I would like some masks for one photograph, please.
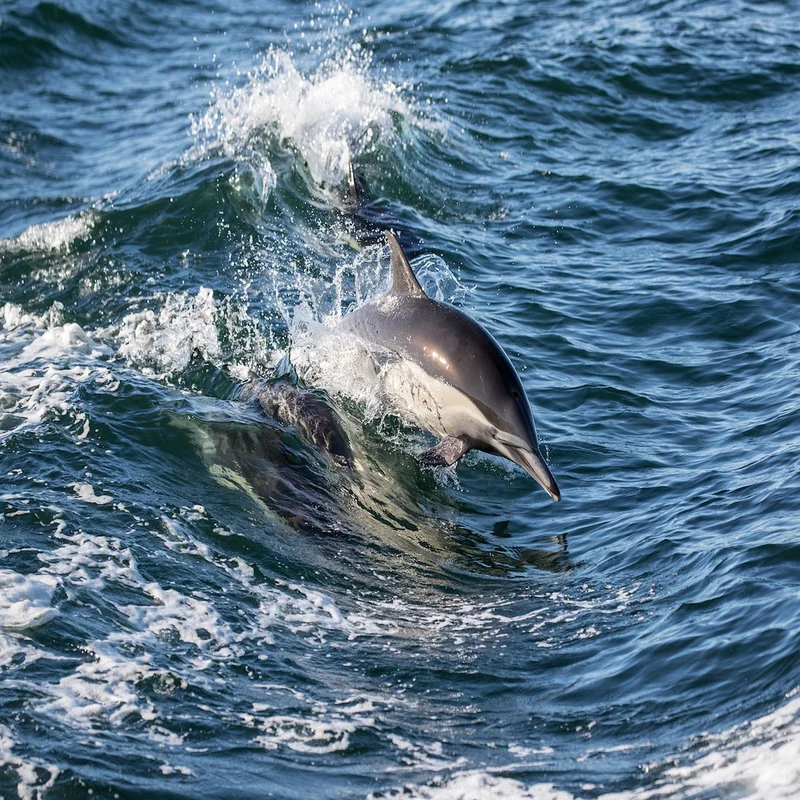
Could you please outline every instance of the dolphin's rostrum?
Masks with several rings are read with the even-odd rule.
[[[561,499],[558,486],[541,454],[529,404],[517,373],[503,350],[487,331],[474,320],[456,308],[428,297],[417,280],[401,247],[393,233],[385,232],[391,255],[392,283],[390,291],[376,300],[364,304],[343,319],[342,327],[362,340],[379,356],[383,370],[385,391],[400,413],[442,438],[438,445],[420,455],[420,462],[432,466],[452,465],[472,448],[503,456],[519,465],[535,479],[555,501]]]

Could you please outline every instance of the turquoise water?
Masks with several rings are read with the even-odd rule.
[[[792,4],[681,2],[368,2],[358,6],[289,3],[13,1],[0,5],[0,677],[0,795],[7,798],[537,798],[787,798],[800,796],[799,480],[800,17]],[[352,243],[384,225],[399,229],[426,290],[464,309],[494,333],[518,369],[564,500],[557,504],[510,462],[471,453],[455,469],[421,470],[414,458],[433,440],[390,413],[336,324],[349,309],[385,289],[389,269],[386,249]],[[280,374],[299,381],[340,416],[355,458],[350,469],[241,397],[250,379]],[[340,197],[349,153],[359,173],[366,202],[357,220],[344,213]]]

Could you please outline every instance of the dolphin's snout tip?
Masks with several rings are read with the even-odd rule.
[[[512,459],[520,466],[543,488],[554,501],[558,502],[561,498],[561,492],[549,468],[539,453],[532,451],[519,449],[515,452],[520,457]]]
[[[548,480],[543,480],[537,475],[530,471],[528,472],[542,487],[554,501],[559,502],[561,499],[561,492],[548,468],[547,473]]]

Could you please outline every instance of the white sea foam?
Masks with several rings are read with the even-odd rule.
[[[750,800],[792,800],[797,797],[800,784],[800,697],[796,691],[788,697],[788,701],[773,712],[721,733],[697,738],[687,758],[673,758],[660,775],[654,786],[628,793],[604,795],[603,800],[653,800],[664,797],[684,798],[697,796],[740,797]]]
[[[196,353],[212,363],[219,358],[220,347],[215,320],[217,313],[217,308],[212,290],[202,286],[196,296],[179,293],[169,295],[158,313],[148,310],[127,315],[119,328],[118,337],[120,342],[117,353],[148,372],[164,376],[185,368]]]
[[[9,631],[20,631],[40,626],[57,614],[57,610],[51,604],[53,594],[59,581],[51,575],[22,575],[8,569],[0,569],[0,628]]]
[[[14,635],[7,635],[0,630],[0,667],[6,670],[18,669],[31,663],[39,659],[44,655],[43,651],[29,645],[18,636]]]
[[[410,798],[414,800],[573,800],[573,795],[557,789],[551,784],[535,784],[530,787],[515,779],[498,776],[482,771],[464,771],[447,778],[438,779],[427,785],[409,785],[392,792],[367,795],[372,800],[379,798]]]
[[[139,689],[143,681],[155,680],[172,691],[203,683],[217,686],[219,679],[213,665],[238,661],[247,650],[273,646],[272,628],[281,627],[321,645],[333,633],[346,638],[373,633],[379,628],[371,622],[345,614],[329,596],[300,585],[256,583],[254,569],[240,559],[222,559],[201,542],[192,548],[193,537],[183,520],[201,521],[208,516],[203,506],[195,506],[163,526],[164,543],[179,542],[182,555],[191,552],[221,571],[226,582],[234,582],[257,600],[257,607],[234,625],[224,620],[211,600],[189,595],[143,578],[131,549],[115,538],[81,532],[53,534],[60,546],[38,555],[45,567],[29,580],[43,587],[62,586],[68,598],[87,602],[86,591],[102,593],[127,622],[104,637],[85,644],[86,659],[57,682],[38,686],[41,698],[33,704],[37,713],[56,717],[66,724],[90,730],[103,725],[118,725],[134,717],[143,720],[156,738],[175,743],[160,723],[156,706]],[[279,745],[300,751],[327,752],[348,747],[350,732],[370,722],[372,705],[362,698],[360,703],[342,704],[319,716],[291,718],[253,712],[254,739],[265,746]],[[155,665],[153,655],[162,649],[164,641],[185,643],[193,647],[169,674]],[[123,604],[112,601],[119,587],[138,598]]]
[[[85,502],[100,505],[104,505],[113,502],[113,497],[106,495],[97,495],[92,485],[84,483],[73,483],[71,486],[80,499]]]
[[[90,655],[89,659],[78,665],[75,671],[61,678],[57,684],[45,684],[41,686],[42,694],[49,694],[52,699],[36,702],[35,707],[39,713],[55,715],[74,726],[91,728],[98,721],[107,721],[116,725],[134,714],[145,720],[156,719],[156,713],[151,703],[140,698],[135,687],[139,682],[155,673],[147,653],[122,655],[118,647],[109,641],[95,641],[85,648]]]
[[[433,608],[428,602],[415,602],[400,598],[371,603],[366,615],[378,629],[391,630],[393,636],[428,637],[437,641],[461,643],[476,637],[485,642],[487,637],[501,639],[508,635],[509,630],[534,636],[537,641],[550,644],[556,641],[563,642],[567,625],[577,641],[585,636],[586,628],[578,627],[583,617],[612,616],[622,614],[630,615],[652,595],[637,586],[621,588],[605,587],[598,589],[586,586],[581,594],[553,592],[527,598],[524,602],[525,610],[518,613],[519,600],[488,598],[467,602],[456,599],[438,602]]]
[[[661,798],[722,797],[738,797],[750,800],[792,800],[798,796],[797,789],[800,784],[800,696],[794,691],[786,703],[773,712],[721,733],[700,737],[692,743],[687,758],[672,756],[664,769],[657,764],[649,765],[648,771],[659,775],[652,785],[631,791],[595,795],[601,800],[657,800]],[[370,797],[406,797],[430,800],[481,800],[485,798],[534,798],[538,800],[578,800],[582,796],[554,788],[551,784],[527,785],[514,779],[496,776],[499,769],[463,772],[419,786],[412,785]]]
[[[276,749],[282,745],[294,751],[305,753],[325,754],[348,749],[350,734],[356,730],[357,726],[354,722],[346,720],[324,720],[305,717],[281,716],[271,716],[262,718],[252,715],[244,715],[242,721],[261,732],[253,740],[267,749]],[[373,720],[369,720],[368,724],[373,724]]]
[[[96,221],[96,215],[92,212],[84,212],[62,219],[31,226],[13,238],[5,239],[0,239],[0,252],[28,251],[35,250],[41,251],[64,250],[68,249],[75,240],[85,238],[90,232]]]
[[[0,310],[0,422],[5,421],[3,436],[27,424],[36,424],[51,418],[66,418],[74,424],[76,438],[83,439],[89,434],[89,422],[86,413],[75,405],[72,398],[78,386],[87,382],[106,387],[115,386],[116,380],[104,363],[111,353],[109,348],[95,341],[77,323],[63,323],[60,304],[54,305],[46,314],[39,316],[25,312],[18,306],[6,303]]]
[[[118,584],[138,592],[142,602],[116,606],[128,622],[127,626],[111,632],[106,638],[91,642],[85,648],[88,658],[54,684],[43,684],[39,690],[46,697],[35,705],[39,713],[55,715],[74,726],[91,728],[100,723],[119,724],[133,715],[152,723],[158,718],[153,703],[141,696],[137,688],[146,678],[157,678],[166,686],[187,685],[182,677],[166,673],[153,666],[151,652],[153,646],[166,634],[196,646],[213,659],[232,657],[228,647],[235,639],[233,632],[221,622],[210,604],[143,579],[131,550],[114,538],[78,532],[74,534],[56,534],[61,546],[38,557],[47,565],[41,572],[58,576],[68,596],[73,597],[87,589],[105,592],[109,585]],[[189,677],[196,675],[196,662]]]
[[[444,757],[442,742],[430,742],[418,743],[396,734],[388,734],[389,740],[398,752],[397,757],[399,765],[386,768],[387,773],[396,772],[406,772],[410,770],[423,770],[427,772],[439,772],[463,769],[468,761],[462,756],[455,759]]]
[[[552,747],[547,746],[535,748],[525,747],[515,744],[508,745],[509,752],[519,758],[528,758],[532,756],[538,756],[551,755],[555,752]]]
[[[190,552],[201,557],[225,574],[227,580],[234,581],[258,600],[257,609],[249,614],[250,626],[246,638],[259,642],[271,643],[271,629],[281,627],[302,635],[320,644],[325,643],[327,636],[336,633],[352,638],[395,630],[391,620],[377,620],[356,611],[344,612],[332,598],[324,593],[302,585],[280,581],[270,584],[255,581],[253,568],[241,558],[231,560],[218,558],[211,549],[197,542],[182,520],[164,518],[164,539],[166,546],[184,553]],[[183,517],[199,513],[195,509],[183,509]]]
[[[120,356],[147,375],[163,380],[184,370],[196,356],[216,366],[225,367],[232,373],[246,378],[251,371],[262,372],[276,363],[281,355],[271,349],[269,338],[256,322],[248,316],[246,307],[235,304],[229,297],[219,302],[211,289],[202,286],[195,296],[181,292],[164,295],[160,309],[135,312],[124,316],[121,325],[102,330],[102,336],[115,342]],[[226,328],[237,343],[234,352],[224,352],[221,342],[222,333]]]
[[[50,575],[39,573],[28,575],[22,575],[7,569],[0,569],[0,665],[8,676],[12,671],[21,670],[45,656],[46,652],[31,642],[25,635],[26,631],[42,625],[59,613],[52,603],[53,597],[60,581]]]
[[[59,768],[47,764],[37,759],[26,759],[16,755],[13,751],[15,744],[13,731],[8,727],[0,722],[0,770],[9,767],[17,773],[18,781],[16,789],[19,800],[41,800],[53,785],[60,772]]]
[[[273,686],[265,688],[287,691],[298,701],[308,704],[302,716],[287,714],[269,714],[269,705],[254,702],[251,713],[241,715],[241,722],[257,731],[254,741],[267,749],[287,748],[296,752],[322,754],[347,750],[350,746],[350,735],[356,731],[375,727],[376,720],[373,712],[393,702],[386,698],[377,696],[350,697],[331,705],[315,702],[310,698],[288,687]]]
[[[52,536],[61,544],[53,550],[40,553],[38,558],[47,565],[44,572],[62,578],[62,585],[70,597],[75,596],[75,587],[87,586],[102,591],[108,580],[128,587],[144,586],[145,582],[140,574],[130,549],[114,538],[80,532],[72,534],[58,532]]]
[[[158,639],[168,635],[177,636],[181,641],[195,645],[203,653],[212,655],[215,660],[228,660],[242,653],[235,645],[244,638],[243,634],[235,632],[229,625],[221,620],[218,613],[211,603],[179,592],[173,589],[166,589],[153,581],[143,586],[144,592],[156,602],[151,605],[129,605],[119,607],[135,627]]]
[[[0,320],[3,326],[4,342],[11,342],[15,340],[10,332],[23,328],[35,327],[39,328],[52,327],[61,323],[62,319],[63,304],[59,303],[54,304],[48,314],[43,316],[27,313],[18,305],[6,302],[0,309]]]
[[[192,770],[186,767],[169,765],[171,764],[163,763],[160,768],[161,774],[168,775],[178,774],[187,777],[192,777],[196,774]]]

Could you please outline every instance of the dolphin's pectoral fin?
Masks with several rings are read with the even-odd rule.
[[[418,461],[424,466],[433,467],[449,466],[457,462],[469,449],[465,442],[460,439],[448,437],[432,448],[424,452],[417,457]]]
[[[419,297],[427,297],[413,272],[406,256],[394,233],[386,230],[385,237],[390,250],[392,273],[392,282],[391,293]]]

